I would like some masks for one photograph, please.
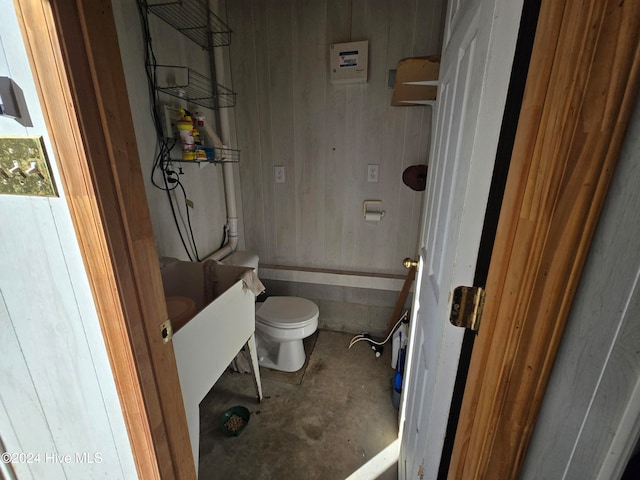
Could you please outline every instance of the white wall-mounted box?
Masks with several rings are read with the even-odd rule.
[[[368,41],[360,41],[337,44],[330,45],[330,56],[331,84],[357,83],[364,83],[367,81],[368,61]]]

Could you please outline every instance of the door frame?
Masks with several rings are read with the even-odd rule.
[[[172,343],[163,344],[160,324],[168,318],[154,239],[137,148],[111,4],[110,0],[14,0],[15,7],[66,198],[95,303],[139,478],[148,479],[195,479],[196,475]]]
[[[599,0],[543,0],[516,140],[487,283],[487,305],[479,335],[476,340],[449,474],[451,478],[514,478],[520,470],[570,308],[624,136],[638,88],[640,61],[638,50],[639,13],[633,2],[609,2],[605,9]],[[31,66],[100,321],[139,477],[192,479],[196,478],[172,344],[162,345],[159,325],[167,316],[154,241],[110,0],[14,0]],[[518,312],[519,322],[511,323],[512,311]]]
[[[485,307],[481,326],[473,348],[448,477],[452,479],[515,478],[519,476],[577,288],[636,100],[640,79],[640,3],[606,0],[542,0],[541,7],[487,281]]]

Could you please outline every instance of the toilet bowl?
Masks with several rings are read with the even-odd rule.
[[[286,296],[270,296],[264,302],[256,304],[256,343],[259,365],[265,367],[286,372],[294,372],[302,368],[305,362],[305,356],[303,340],[311,335],[317,330],[319,311],[317,305],[310,300],[298,297]],[[251,267],[258,273],[258,256],[251,252],[237,251],[222,260],[223,264]]]
[[[264,303],[256,305],[256,341],[259,365],[276,370],[287,372],[294,372],[302,368],[305,362],[305,355],[303,340],[317,331],[319,311],[315,303],[304,298],[283,296],[273,296],[266,299]]]

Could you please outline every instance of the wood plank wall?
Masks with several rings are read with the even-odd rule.
[[[637,418],[622,418],[626,409],[632,406],[634,389],[640,380],[640,287],[637,282],[640,272],[640,251],[637,246],[640,235],[640,169],[638,163],[640,148],[640,101],[629,129],[602,215],[576,296],[528,452],[522,475],[523,480],[544,478],[563,479],[619,478],[621,472],[597,477],[606,459],[628,457],[638,435]],[[616,432],[636,425],[627,449],[611,448]]]
[[[416,253],[423,194],[411,190],[402,183],[401,174],[408,165],[427,163],[431,122],[431,107],[390,107],[391,90],[387,86],[388,72],[404,57],[440,53],[444,2],[440,0],[268,0],[224,2],[233,33],[230,54],[234,89],[239,93],[233,120],[238,145],[242,150],[240,169],[245,248],[257,252],[262,263],[279,265],[402,274],[401,260]],[[328,54],[331,43],[369,40],[369,77],[367,84],[331,85],[329,76]],[[381,199],[386,214],[379,224],[365,223],[361,205],[368,199]],[[366,183],[367,164],[380,164],[380,183]],[[285,167],[285,183],[274,183],[274,168],[277,164]]]

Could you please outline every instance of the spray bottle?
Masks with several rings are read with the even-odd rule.
[[[196,124],[201,133],[204,133],[205,139],[203,142],[204,145],[211,146],[217,148],[224,148],[223,143],[219,137],[213,129],[205,120],[205,116],[200,112],[195,112]]]

